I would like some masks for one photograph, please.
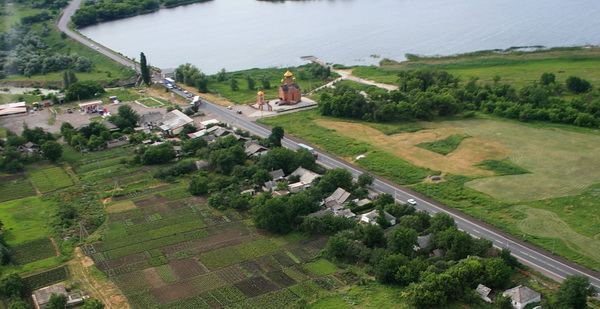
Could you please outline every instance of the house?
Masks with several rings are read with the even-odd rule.
[[[98,122],[106,126],[106,128],[110,131],[117,131],[119,128],[114,124],[106,119],[104,119]]]
[[[511,298],[511,303],[514,308],[518,309],[522,309],[526,306],[531,303],[536,303],[541,301],[541,294],[532,289],[528,287],[523,285],[519,285],[519,286],[509,289],[503,292],[503,295]]]
[[[491,288],[481,284],[479,284],[476,289],[476,291],[484,301],[488,303],[492,303],[492,301],[489,296],[490,292],[491,292]]]
[[[252,143],[249,146],[245,147],[245,153],[249,156],[260,156],[266,154],[268,151],[268,149],[264,147],[260,146],[262,145]]]
[[[325,198],[325,204],[327,208],[332,207],[336,205],[342,205],[346,203],[349,199],[351,194],[342,188],[337,188],[330,196]]]
[[[312,183],[316,178],[322,177],[322,175],[313,172],[302,167],[298,167],[297,169],[290,174],[290,176],[298,176],[300,177],[299,181],[303,183],[308,184]]]
[[[39,105],[45,107],[49,107],[53,105],[53,101],[50,99],[46,99],[41,101],[40,100]]]
[[[285,175],[282,169],[277,169],[279,170],[272,171],[268,173],[272,176],[272,180],[275,181],[284,181],[285,179]]]
[[[351,210],[347,209],[343,209],[334,213],[335,216],[337,216],[349,219],[354,219],[356,216]]]
[[[277,182],[276,182],[272,180],[265,182],[262,187],[263,191],[268,192],[273,192],[277,187]]]
[[[32,297],[37,308],[44,308],[48,307],[50,300],[52,294],[61,294],[67,296],[67,301],[66,306],[72,306],[84,303],[83,302],[83,298],[78,294],[73,294],[69,295],[63,283],[53,285],[34,291]]]
[[[219,126],[214,127],[216,128],[213,132],[213,134],[217,137],[223,137],[233,133],[231,131]]]
[[[18,150],[24,153],[32,154],[33,153],[39,153],[40,151],[40,146],[31,142],[30,142],[18,147]]]
[[[296,182],[298,183],[289,184],[288,186],[288,190],[292,193],[297,193],[306,189],[311,186],[309,185],[311,184],[305,184],[301,182]]]
[[[374,210],[372,211],[362,215],[360,221],[363,222],[371,224],[377,224],[377,219],[379,216],[379,212],[378,210]],[[388,213],[384,211],[384,215],[386,219],[390,221],[391,225],[395,225],[396,223],[396,218]]]
[[[188,124],[194,125],[194,120],[180,111],[175,109],[164,116],[160,124],[159,128],[164,132],[170,135],[174,135],[178,134],[182,131],[184,126]]]
[[[371,203],[373,202],[369,199],[360,199],[362,200],[354,199],[356,200],[352,200],[356,203],[356,205],[360,207],[361,206],[363,206],[367,204]]]
[[[201,136],[201,138],[205,139],[209,145],[210,144],[212,143],[218,138],[213,135],[208,135],[204,134],[206,135]]]

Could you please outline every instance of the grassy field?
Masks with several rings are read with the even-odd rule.
[[[525,125],[512,122],[489,119],[477,119],[414,123],[400,126],[397,134],[384,134],[394,131],[394,125],[375,125],[320,116],[314,111],[306,111],[262,120],[267,124],[283,126],[287,132],[326,149],[322,143],[339,135],[350,140],[350,145],[359,143],[366,144],[365,158],[357,160],[344,154],[347,160],[401,184],[415,184],[411,188],[464,212],[484,220],[509,232],[590,268],[599,269],[600,257],[594,249],[579,250],[584,247],[598,247],[598,236],[600,232],[600,203],[597,199],[600,176],[591,166],[600,166],[600,158],[596,154],[600,149],[600,137],[592,130],[564,130],[559,126],[532,124]],[[416,146],[421,143],[439,141],[453,135],[470,136],[463,139],[457,148],[445,156]],[[432,175],[441,171],[445,181],[437,183],[422,182],[428,175]],[[424,129],[411,133],[404,131],[405,126]]]
[[[36,197],[26,198],[0,203],[0,216],[4,225],[4,237],[9,245],[15,245],[45,237],[51,234],[49,223],[51,219],[50,217],[53,211],[56,206],[49,202]]]
[[[458,77],[463,81],[467,81],[472,77],[478,77],[482,82],[493,83],[495,75],[501,77],[501,83],[509,83],[518,87],[529,85],[534,81],[538,81],[542,73],[550,72],[555,74],[557,82],[564,83],[567,77],[574,75],[588,80],[595,86],[600,86],[600,77],[597,69],[600,58],[600,48],[596,47],[588,48],[561,48],[531,53],[519,52],[500,55],[492,53],[484,53],[470,54],[438,58],[422,58],[400,63],[388,62],[380,68],[372,67],[356,67],[352,74],[363,78],[385,83],[396,84],[398,70],[406,70],[424,67],[428,67],[445,70]]]

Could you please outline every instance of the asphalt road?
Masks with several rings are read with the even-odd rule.
[[[491,240],[496,247],[510,249],[513,255],[522,262],[560,281],[569,275],[580,275],[587,276],[594,287],[600,292],[600,274],[559,257],[545,250],[517,238],[474,218],[468,216],[419,194],[376,176],[372,188],[377,191],[395,196],[396,200],[403,202],[411,198],[417,201],[416,208],[432,214],[442,212],[451,215],[455,220],[459,229],[467,232],[475,237]],[[83,0],[73,0],[64,10],[57,24],[58,28],[72,38],[124,65],[136,69],[134,62],[108,49],[94,45],[94,42],[69,29],[67,25],[71,17]],[[270,134],[270,130],[252,121],[245,117],[225,108],[202,100],[201,107],[217,115],[222,119],[236,127],[247,130],[262,137],[266,137]],[[348,170],[356,177],[366,171],[360,168],[317,149],[319,163],[328,168],[343,168]],[[282,142],[283,146],[294,150],[298,148],[297,144],[302,141],[286,136]],[[185,97],[181,91],[175,92]]]
[[[439,212],[445,213],[453,217],[459,229],[467,232],[475,237],[491,240],[497,248],[507,248],[523,263],[553,278],[562,281],[567,275],[580,275],[587,276],[592,284],[600,292],[600,274],[564,259],[536,246],[515,237],[472,217],[468,216],[417,193],[392,183],[385,179],[376,176],[372,189],[395,196],[396,200],[404,202],[412,198],[417,202],[416,209],[427,211],[432,215]],[[266,137],[271,133],[269,129],[250,120],[246,117],[225,108],[202,100],[200,110],[204,109],[218,116],[224,121],[237,128],[247,130],[259,136]],[[328,168],[343,168],[348,170],[356,177],[366,171],[356,166],[315,148],[318,155],[318,162]],[[286,136],[282,142],[283,146],[294,150],[298,148],[297,144],[306,142]]]

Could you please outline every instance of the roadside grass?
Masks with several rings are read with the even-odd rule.
[[[3,235],[9,246],[16,245],[48,236],[51,229],[49,223],[51,219],[51,215],[54,214],[56,206],[50,202],[36,197],[26,198],[0,203],[0,216],[4,225],[4,231]]]
[[[523,238],[534,243],[542,243],[553,252],[565,252],[567,258],[583,265],[596,264],[600,261],[600,240],[585,236],[575,231],[554,212],[548,210],[530,207],[522,205],[514,208],[528,216],[517,223],[518,228],[524,233]],[[598,231],[598,227],[594,230]]]
[[[297,77],[298,68],[268,68],[266,69],[254,69],[232,72],[228,72],[228,80],[219,83],[213,76],[209,79],[208,88],[214,94],[225,97],[237,104],[242,104],[255,103],[257,98],[257,92],[260,90],[264,92],[265,101],[271,100],[275,100],[279,98],[279,89],[284,73],[289,70]],[[315,79],[305,80],[300,80],[298,76],[297,82],[303,93],[307,92],[320,86],[327,83],[327,81]],[[232,91],[230,85],[230,78],[235,78],[238,82],[239,91]],[[255,90],[248,89],[246,77],[251,76],[255,82]],[[265,89],[262,84],[263,75],[267,77],[270,83],[270,89]]]
[[[512,175],[517,175],[531,173],[531,172],[513,163],[509,159],[498,160],[488,159],[490,160],[485,160],[478,164],[480,168],[493,171],[497,176]]]
[[[296,136],[320,148],[343,157],[353,157],[370,151],[371,147],[368,143],[349,138],[331,129],[316,124],[314,120],[324,118],[318,114],[317,110],[309,110],[273,117],[260,119],[259,122],[264,123],[272,127],[276,126],[280,126],[285,128],[286,133]]]
[[[397,74],[400,70],[408,70],[426,67],[444,70],[458,77],[464,82],[473,77],[479,78],[480,82],[493,83],[495,75],[501,77],[500,83],[509,83],[519,88],[530,84],[535,81],[539,81],[541,74],[548,72],[556,74],[556,82],[563,84],[568,76],[577,76],[587,80],[595,86],[600,86],[600,78],[596,69],[600,56],[600,48],[596,47],[576,48],[556,48],[545,51],[529,52],[515,52],[502,55],[487,51],[444,57],[418,58],[412,61],[400,62],[387,61],[381,68],[373,67],[355,67],[353,75],[363,78],[391,84],[396,84]]]
[[[47,193],[55,190],[73,185],[73,181],[69,175],[61,167],[55,166],[44,166],[28,170],[31,180],[35,186],[39,191],[43,193]]]
[[[422,181],[428,176],[441,174],[441,172],[422,167],[416,166],[389,153],[375,151],[356,161],[356,164],[366,169],[374,172],[381,176],[389,179],[399,184],[405,185],[418,183]]]
[[[414,145],[443,155],[446,155],[452,152],[458,147],[462,140],[470,136],[459,134],[455,134],[447,137],[443,139],[430,142],[425,142]]]

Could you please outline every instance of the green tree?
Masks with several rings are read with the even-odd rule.
[[[393,229],[389,234],[387,238],[387,242],[388,248],[392,253],[397,254],[402,254],[408,256],[410,256],[414,249],[414,246],[417,245],[417,238],[418,236],[416,231],[412,229],[401,226]]]
[[[272,180],[272,176],[267,170],[263,169],[258,169],[252,177],[252,180],[254,184],[258,184],[259,185],[264,183],[270,180]]]
[[[56,161],[61,158],[63,150],[62,145],[55,141],[48,141],[43,144],[42,143],[41,149],[43,156],[47,159],[51,161]]]
[[[227,79],[227,74],[225,68],[223,68],[217,73],[216,77],[217,81],[222,82],[226,81]]]
[[[540,83],[546,86],[555,83],[555,74],[546,72],[542,74],[540,78]]]
[[[72,84],[67,88],[66,93],[66,97],[65,95],[67,101],[82,100],[94,97],[95,95],[105,93],[105,91],[101,84],[97,82],[93,81],[79,81]]]
[[[239,90],[239,87],[237,79],[236,79],[232,77],[230,80],[230,88],[232,91],[236,91]]]
[[[197,138],[193,139],[190,139],[185,141],[182,146],[182,150],[185,154],[190,152],[194,154],[200,149],[204,148],[208,146],[208,142],[203,138]]]
[[[209,180],[205,177],[193,177],[190,183],[189,190],[191,194],[196,195],[202,195],[208,193],[209,185]]]
[[[384,245],[386,240],[385,240],[383,228],[380,225],[370,224],[360,226],[360,232],[361,238],[363,242],[366,246],[371,248]]]
[[[70,70],[67,70],[63,71],[63,86],[66,90],[67,89],[73,84],[77,82],[78,80],[76,76],[74,71],[69,69]]]
[[[587,308],[587,297],[595,296],[596,290],[590,285],[588,277],[582,276],[577,276],[573,275],[567,277],[563,282],[556,294],[557,298],[557,304],[559,308],[580,309]]]
[[[173,146],[167,143],[159,145],[150,147],[146,150],[142,156],[142,162],[144,165],[161,164],[167,163],[174,159],[176,155],[175,151],[173,148]]]
[[[499,309],[512,309],[511,299],[509,296],[499,295],[494,299],[494,308]]]
[[[29,304],[24,301],[20,299],[16,299],[12,300],[8,309],[29,309],[31,308]]]
[[[101,137],[94,135],[92,135],[89,140],[87,144],[87,148],[92,151],[100,150],[106,148],[107,144],[107,142]]]
[[[21,297],[26,295],[27,289],[25,284],[20,276],[16,273],[12,273],[0,279],[0,294],[6,298]]]
[[[3,240],[0,240],[0,265],[6,265],[11,261],[11,257],[10,252],[3,242]]]
[[[145,54],[141,51],[140,58],[140,70],[143,82],[148,86],[150,85],[151,81],[151,76],[150,71],[147,65],[147,62]]]
[[[261,80],[262,83],[262,87],[265,89],[271,89],[270,81],[268,77],[267,76],[263,76]]]
[[[489,287],[501,289],[506,287],[510,283],[510,279],[513,273],[513,269],[505,263],[502,258],[492,258],[483,260],[484,268],[484,284]]]
[[[86,300],[84,305],[83,305],[82,309],[102,309],[106,306],[95,298],[90,298]]]
[[[65,309],[66,307],[67,298],[66,295],[62,294],[58,294],[52,293],[49,302],[48,308],[51,309]]]
[[[352,174],[345,169],[341,168],[336,169],[329,169],[325,174],[319,183],[319,186],[324,193],[330,193],[334,191],[339,187],[351,192],[353,188],[352,178]]]
[[[438,212],[430,219],[430,223],[429,232],[433,233],[437,233],[449,229],[447,228],[455,227],[456,225],[453,218],[448,215],[444,213]]]
[[[249,90],[255,90],[256,86],[256,83],[254,79],[249,75],[246,76],[247,86]]]
[[[123,130],[127,128],[134,128],[141,117],[137,114],[130,105],[122,105],[119,106],[117,115],[111,116],[110,121],[114,123],[119,129]]]
[[[265,229],[271,232],[278,233],[288,233],[291,229],[291,218],[285,202],[282,198],[272,198],[265,201],[265,203],[257,206],[252,209],[253,221],[258,228]]]
[[[268,137],[267,139],[270,147],[281,147],[281,140],[283,139],[284,135],[284,130],[283,128],[279,126],[275,126],[274,128],[273,126],[271,133]]]
[[[369,186],[373,184],[374,178],[371,174],[365,172],[358,176],[358,185],[363,188]]]
[[[60,131],[65,141],[69,144],[73,135],[77,132],[74,128],[71,123],[64,121],[61,125]]]
[[[396,279],[395,280],[396,274],[399,268],[404,265],[407,265],[409,261],[406,256],[397,254],[393,254],[388,256],[376,266],[376,275],[377,281],[384,284],[395,283]]]
[[[591,89],[591,85],[588,81],[578,77],[574,76],[569,76],[566,81],[566,85],[567,89],[575,93],[584,93]]]

